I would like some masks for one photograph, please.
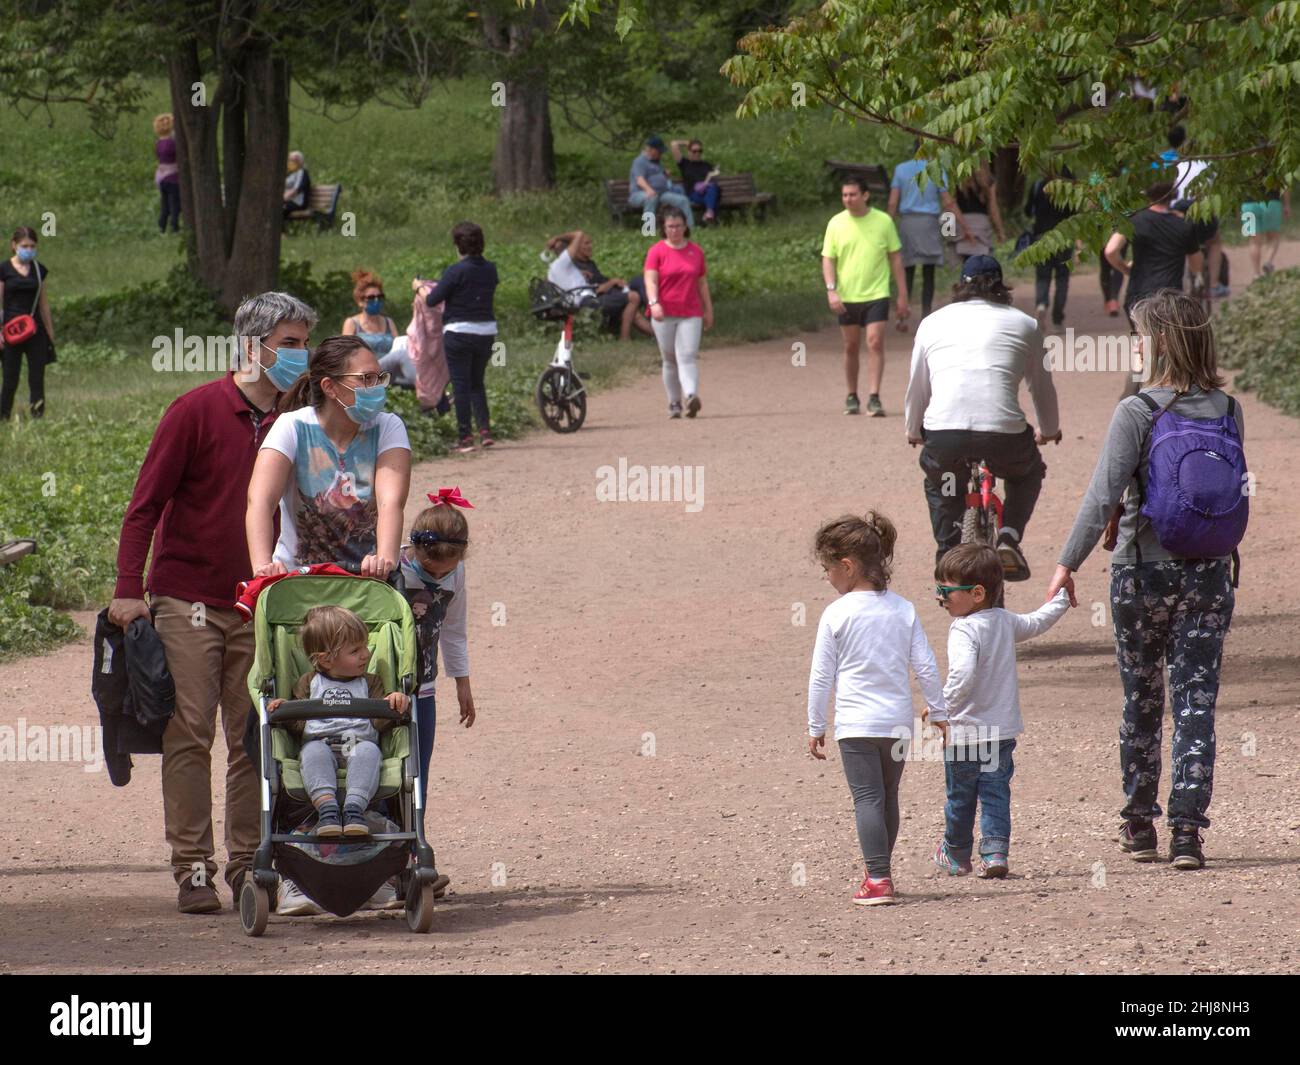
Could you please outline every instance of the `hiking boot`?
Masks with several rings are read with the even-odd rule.
[[[682,404],[679,402],[670,402],[668,415],[670,419],[680,419],[682,416]]]
[[[997,545],[997,552],[1002,563],[1005,581],[1024,581],[1029,579],[1031,575],[1029,566],[1020,548],[1018,541],[1008,531],[1004,531],[999,534]]]
[[[1120,849],[1131,856],[1135,861],[1147,863],[1159,860],[1156,830],[1151,822],[1125,821],[1121,828],[1120,839]]]
[[[1202,847],[1202,839],[1198,830],[1175,829],[1172,834],[1169,850],[1169,859],[1174,868],[1182,870],[1202,869],[1205,863]]]
[[[202,914],[219,912],[223,907],[215,890],[208,884],[195,884],[189,876],[178,883],[178,911],[185,914]]]
[[[686,397],[686,403],[685,416],[688,418],[695,418],[701,408],[701,403],[697,395],[693,394]]]
[[[861,406],[860,401],[856,393],[851,393],[846,397],[845,404],[844,414],[849,415],[856,415],[860,413]]]
[[[1003,853],[992,853],[981,856],[981,863],[977,877],[981,879],[1002,879],[1008,875],[1009,868],[1007,855]]]
[[[881,417],[885,416],[885,411],[877,394],[870,394],[867,405],[867,413],[873,417]]]
[[[868,875],[852,898],[853,904],[868,906],[873,905],[892,904],[896,902],[895,892],[890,878],[884,878],[873,880]]]
[[[952,855],[947,846],[946,842],[940,841],[932,857],[934,864],[941,870],[954,877],[967,876],[972,872],[972,862],[968,859],[959,861]]]

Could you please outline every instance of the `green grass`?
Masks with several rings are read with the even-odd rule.
[[[137,116],[123,119],[111,141],[96,136],[77,105],[57,105],[28,120],[0,105],[0,136],[23,149],[0,160],[0,192],[8,224],[43,228],[40,257],[51,270],[49,288],[61,360],[47,372],[48,418],[0,426],[0,444],[9,459],[0,470],[0,538],[35,536],[41,552],[0,571],[0,656],[35,653],[75,634],[65,610],[103,604],[111,591],[120,521],[155,425],[167,403],[208,376],[153,372],[150,362],[153,336],[219,331],[206,295],[184,276],[180,240],[158,235],[151,117],[170,108],[164,83],[158,82]],[[487,79],[467,79],[440,87],[418,112],[368,105],[344,122],[325,117],[299,92],[293,97],[291,146],[304,151],[314,182],[343,184],[340,212],[353,212],[356,234],[303,232],[283,240],[284,287],[310,299],[322,316],[315,340],[335,333],[353,310],[347,273],[362,266],[380,273],[390,292],[388,312],[405,328],[409,277],[434,275],[455,258],[448,232],[462,218],[480,222],[502,279],[496,305],[508,359],[487,375],[495,427],[504,438],[534,426],[532,386],[555,346],[555,329],[533,321],[527,306],[527,281],[545,271],[538,255],[546,236],[579,227],[594,234],[597,260],[609,275],[638,272],[649,242],[635,227],[615,228],[606,214],[600,179],[626,176],[631,154],[604,149],[556,122],[557,186],[552,192],[497,198],[490,195],[490,166],[497,122]],[[695,233],[708,258],[717,321],[706,345],[760,340],[830,325],[817,257],[825,221],[840,205],[824,158],[891,163],[907,155],[910,139],[801,112],[742,122],[731,116],[661,136],[700,135],[708,156],[729,172],[752,171],[760,189],[777,194],[780,206],[764,225],[741,221]],[[586,323],[578,327],[579,362],[595,394],[626,374],[647,372],[657,363],[652,343],[618,345]],[[451,435],[447,420],[419,417],[410,394],[395,393],[392,407],[407,420],[417,460],[445,453]],[[939,276],[940,294],[956,277],[951,267]],[[1007,218],[1009,236],[1021,230],[1019,214]],[[1022,283],[1033,271],[1011,269]]]

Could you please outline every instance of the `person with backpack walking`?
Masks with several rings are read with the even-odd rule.
[[[1110,596],[1120,671],[1125,697],[1120,733],[1120,762],[1126,802],[1121,812],[1120,849],[1141,862],[1160,860],[1154,820],[1162,814],[1159,801],[1165,673],[1168,668],[1172,717],[1172,779],[1166,818],[1172,836],[1168,856],[1175,869],[1196,869],[1204,866],[1201,831],[1208,827],[1215,758],[1214,720],[1223,647],[1233,612],[1238,547],[1247,525],[1249,479],[1243,450],[1244,422],[1241,406],[1222,390],[1210,317],[1200,298],[1166,288],[1132,306],[1141,346],[1150,346],[1150,383],[1137,395],[1120,400],[1092,478],[1045,598],[1050,601],[1062,587],[1076,603],[1073,577],[1106,531],[1106,549],[1112,549]]]

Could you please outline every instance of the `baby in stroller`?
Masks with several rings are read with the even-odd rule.
[[[305,789],[318,814],[317,835],[324,838],[341,836],[360,837],[369,835],[364,814],[378,788],[382,758],[378,731],[393,726],[393,720],[340,717],[293,722],[290,727],[301,730],[301,772]],[[315,668],[298,679],[291,692],[295,699],[317,699],[328,703],[334,695],[386,700],[395,712],[405,715],[411,700],[402,692],[385,693],[380,677],[365,670],[370,658],[366,625],[356,614],[340,606],[316,606],[306,612],[300,632],[303,649]],[[346,760],[347,788],[341,811],[337,791],[337,769]],[[277,698],[268,705],[269,713],[285,700]]]

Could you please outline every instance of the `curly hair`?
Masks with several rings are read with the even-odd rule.
[[[882,590],[887,587],[892,575],[892,557],[897,537],[896,528],[888,518],[873,509],[864,516],[846,515],[824,524],[817,532],[814,542],[814,554],[823,565],[830,566],[845,557],[857,562],[862,578]]]

